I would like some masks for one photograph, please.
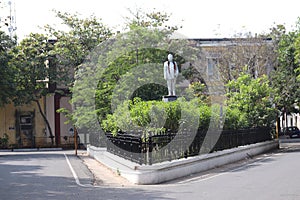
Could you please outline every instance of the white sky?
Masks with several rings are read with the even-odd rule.
[[[92,14],[103,19],[104,24],[106,24],[110,27],[115,27],[120,30],[126,16],[130,16],[128,8],[132,9],[139,8],[150,11],[154,8],[159,11],[165,11],[172,14],[171,21],[176,24],[184,27],[178,32],[190,38],[229,37],[236,33],[250,31],[253,33],[258,33],[267,32],[274,23],[279,24],[285,24],[288,28],[294,25],[300,15],[300,1],[294,0],[274,0],[272,1],[266,0],[186,0],[106,0],[26,0],[12,0],[16,6],[17,28],[17,34],[20,39],[32,32],[42,32],[38,27],[47,24],[59,23],[52,10],[65,11],[73,13],[77,12],[87,17]],[[6,11],[0,10],[0,17]],[[9,0],[0,0],[3,4]]]

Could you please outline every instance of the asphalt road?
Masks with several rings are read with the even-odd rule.
[[[206,173],[197,174],[181,179],[167,183],[158,185],[114,187],[100,186],[96,187],[92,185],[94,180],[93,175],[83,163],[80,159],[72,155],[73,152],[41,152],[19,153],[0,153],[0,200],[28,199],[32,200],[43,199],[62,199],[87,200],[91,199],[110,200],[114,199],[137,200],[157,199],[164,200],[178,199],[213,200],[251,200],[282,200],[300,200],[300,149],[299,145],[293,145],[292,148],[282,150],[263,155],[238,163],[213,170]]]

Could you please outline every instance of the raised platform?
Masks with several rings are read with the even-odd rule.
[[[176,101],[178,97],[176,96],[163,96],[162,99],[162,101],[167,102],[169,102]]]
[[[280,148],[278,140],[269,141],[248,145],[242,146],[235,148],[197,156],[185,158],[177,160],[169,161],[151,165],[140,165],[124,159],[112,154],[108,153],[105,148],[100,148],[89,146],[87,148],[89,155],[103,164],[112,170],[119,173],[123,177],[135,184],[156,184],[182,177],[195,173],[202,172],[217,167],[242,160],[250,156],[258,155],[271,150]]]

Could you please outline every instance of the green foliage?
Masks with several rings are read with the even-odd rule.
[[[92,50],[98,45],[112,36],[111,30],[101,22],[101,20],[92,15],[88,18],[82,18],[76,14],[71,14],[67,12],[63,13],[59,11],[55,11],[57,17],[62,20],[62,23],[68,27],[67,31],[59,30],[49,25],[45,25],[45,30],[49,38],[53,38],[53,36],[57,40],[54,45],[54,48],[51,52],[52,56],[56,58],[53,62],[55,66],[57,73],[52,77],[52,81],[61,85],[65,85],[69,87],[73,85],[74,80],[72,74],[70,74],[78,69],[78,66],[82,64]]]
[[[299,19],[297,23],[297,29],[289,32],[286,32],[285,26],[278,26],[273,29],[271,36],[274,37],[277,56],[277,63],[271,77],[273,87],[276,93],[276,97],[274,100],[278,109],[288,113],[291,112],[296,112],[294,104],[299,102],[300,90],[299,91],[300,83],[299,79],[300,71],[300,64],[299,60],[300,46],[299,48],[300,40],[300,29],[299,25],[300,21]]]
[[[50,80],[50,84],[54,84],[68,89],[74,82],[73,73],[77,71],[78,66],[83,63],[84,59],[88,56],[89,52],[94,49],[97,45],[107,39],[112,35],[111,31],[102,24],[100,20],[93,16],[86,19],[80,19],[77,15],[73,15],[66,13],[56,12],[57,15],[69,29],[69,31],[58,30],[48,25],[45,28],[47,35],[37,34],[32,34],[27,38],[24,39],[13,51],[13,58],[11,61],[11,66],[16,68],[17,72],[15,80],[16,84],[17,97],[13,101],[18,104],[29,103],[30,101],[34,101],[39,104],[38,99],[42,96],[46,95],[48,91],[46,87],[46,80]],[[60,110],[60,112],[66,113],[70,121],[74,122],[74,115],[66,110]],[[51,129],[45,115],[41,112],[48,126],[51,135]],[[49,43],[47,38],[55,38],[56,42]],[[49,60],[49,67],[46,66],[45,61]]]
[[[9,51],[14,47],[15,43],[15,41],[13,40],[7,35],[4,32],[0,31],[0,68],[1,66],[0,75],[0,106],[2,106],[7,103],[10,102],[11,99],[15,97],[15,86],[14,81],[16,73],[16,68],[13,66],[9,66],[9,62],[12,56]]]
[[[17,104],[22,104],[27,103],[38,100],[41,96],[46,94],[46,83],[44,80],[49,77],[49,69],[44,62],[47,60],[49,53],[53,47],[53,45],[47,42],[46,36],[39,34],[30,34],[30,36],[21,41],[12,51],[13,56],[9,63],[10,67],[15,68],[16,70],[15,78],[16,90],[16,95],[13,101]]]
[[[163,30],[166,34],[167,32],[170,34],[182,27],[180,27],[167,24],[169,21],[171,16],[168,14],[169,13],[156,11],[154,10],[148,13],[143,12],[140,8],[135,11],[129,9],[129,11],[131,15],[131,17],[127,17],[127,19],[128,23],[126,25],[130,30],[135,29],[140,27],[149,29],[162,28],[161,32]]]
[[[273,90],[270,86],[270,84],[267,77],[265,76],[255,79],[251,78],[251,76],[246,74],[241,74],[237,80],[230,81],[227,85],[228,90],[227,95],[228,99],[227,104],[230,109],[229,112],[229,116],[236,117],[240,115],[241,118],[238,120],[233,120],[237,123],[242,122],[246,125],[254,127],[261,126],[270,126],[274,122],[276,114],[275,108],[273,108],[273,102],[271,101],[273,97]]]
[[[236,130],[237,129],[261,126],[269,126],[274,122],[275,116],[275,110],[272,106],[268,96],[264,94],[263,90],[269,93],[270,91],[261,80],[260,84],[265,85],[258,89],[257,93],[252,100],[249,99],[244,101],[240,98],[246,94],[242,92],[231,92],[229,96],[232,95],[228,100],[229,106],[224,108],[224,119],[221,114],[220,105],[215,104],[210,106],[196,98],[190,101],[180,98],[176,101],[172,102],[152,101],[142,101],[139,97],[133,100],[124,101],[124,104],[118,106],[114,113],[107,116],[107,119],[102,121],[101,126],[105,132],[111,132],[116,135],[118,132],[151,134],[162,133],[169,131],[175,133],[179,130],[187,130],[198,129],[202,130],[215,129],[219,129],[221,124],[221,120],[225,120],[223,128]],[[237,85],[231,82],[230,85],[231,89],[236,88],[240,83],[244,91],[254,85],[257,86],[258,81],[248,79],[248,75],[244,75],[239,79]],[[194,123],[195,119],[200,120],[196,123]],[[259,105],[252,106],[257,103]],[[196,125],[199,127],[191,127]],[[246,81],[246,84],[241,82]],[[256,82],[251,84],[250,82]]]
[[[189,86],[185,91],[185,96],[190,99],[197,98],[201,99],[199,100],[208,103],[210,102],[209,98],[207,94],[207,89],[206,85],[200,82],[194,82],[189,85]]]
[[[126,99],[133,99],[138,96],[144,100],[156,100],[160,99],[162,95],[165,95],[167,90],[165,86],[157,83],[162,83],[162,80],[155,82],[161,77],[157,75],[161,73],[162,67],[168,53],[168,51],[174,43],[180,44],[181,41],[175,41],[171,42],[170,35],[178,28],[172,27],[165,28],[168,16],[168,15],[158,12],[153,12],[148,14],[138,11],[132,19],[129,19],[128,27],[130,31],[124,34],[119,34],[115,37],[113,45],[110,48],[105,58],[98,63],[99,67],[106,68],[100,78],[96,93],[96,107],[100,116],[100,120],[105,119],[107,114],[111,113],[111,105],[112,100],[116,99],[124,100],[124,97],[129,97]],[[184,60],[177,55],[173,55],[179,66]],[[124,80],[128,81],[120,87],[115,88],[119,82]],[[148,69],[141,70],[136,67],[147,65],[148,63]],[[131,90],[138,81],[140,87],[133,91]],[[113,92],[120,96],[113,96]],[[101,62],[106,59],[105,63]],[[126,94],[130,91],[130,94]]]
[[[120,56],[115,60],[111,62],[99,79],[101,80],[98,85],[96,93],[96,106],[100,115],[105,118],[106,114],[110,114],[110,104],[113,98],[123,100],[124,97],[128,97],[128,99],[134,99],[134,97],[139,97],[145,100],[156,100],[161,99],[162,95],[166,94],[166,89],[164,86],[155,84],[156,83],[161,83],[162,81],[157,79],[161,78],[156,74],[161,74],[161,67],[156,67],[163,64],[163,59],[168,52],[152,49],[138,49],[138,51],[133,51],[129,52],[124,55]],[[136,67],[138,66],[142,66],[146,64],[148,64],[147,69],[142,69]],[[142,86],[133,91],[132,90],[137,84]],[[151,33],[154,35],[147,35],[150,37],[155,37],[155,31]],[[149,63],[156,63],[156,65],[152,65]],[[112,95],[114,93],[121,96]],[[156,79],[159,82],[155,82]],[[116,87],[118,83],[119,87]],[[121,84],[120,82],[125,82]],[[117,46],[120,44],[116,44]]]
[[[225,113],[226,113],[225,117],[225,121],[224,126],[223,128],[226,130],[234,130],[246,128],[251,127],[247,118],[247,116],[245,112],[243,112],[237,108],[232,108],[229,106],[230,107],[226,107],[226,109]]]
[[[124,103],[118,106],[114,113],[107,116],[107,119],[102,121],[101,126],[105,132],[111,132],[117,135],[117,132],[138,133],[148,133],[149,130],[154,133],[163,132],[169,129],[178,129],[178,125],[180,117],[180,106],[178,102],[167,103],[160,101],[143,101],[139,98],[135,98],[134,100],[130,100],[124,101]]]
[[[37,105],[40,113],[44,120],[47,125],[50,135],[53,136],[51,128],[46,116],[43,111],[39,101],[41,97],[46,95],[48,91],[46,85],[49,79],[50,69],[46,63],[49,57],[50,53],[49,53],[53,48],[53,44],[49,43],[46,36],[42,34],[35,34],[31,33],[28,37],[24,39],[16,46],[11,50],[12,58],[10,59],[9,66],[10,68],[15,69],[14,81],[15,87],[15,94],[12,99],[15,104],[18,105],[26,104],[34,101]],[[54,141],[52,136],[52,145]]]
[[[135,98],[133,101],[129,100],[118,106],[114,113],[107,116],[107,119],[102,121],[101,126],[104,131],[116,134],[119,132],[152,134],[163,133],[167,131],[175,133],[180,129],[191,130],[199,128],[208,130],[211,120],[216,127],[219,122],[219,108],[217,108],[217,112],[206,104],[201,104],[197,98],[187,102],[184,98],[180,98],[176,101],[171,102],[153,101],[143,101],[139,98]],[[194,128],[195,124],[199,126]]]
[[[295,102],[299,107],[300,98],[299,100],[300,92],[300,88],[299,90],[300,84],[300,17],[298,17],[297,27],[298,29],[297,35],[294,43],[295,45],[295,62],[296,66],[295,73],[297,77],[296,78],[296,84],[298,87],[295,93],[297,93],[294,95],[298,97],[295,101]]]
[[[76,121],[76,126],[93,126],[99,122],[94,121],[96,113],[99,121],[105,120],[114,111],[116,111],[116,105],[122,105],[123,101],[132,100],[136,97],[138,97],[145,101],[162,99],[160,98],[167,93],[166,82],[163,78],[162,72],[163,68],[163,62],[166,61],[168,53],[172,52],[180,70],[180,64],[184,61],[184,57],[177,56],[183,51],[187,58],[192,57],[197,54],[182,40],[171,40],[170,36],[177,28],[167,25],[169,16],[163,13],[153,12],[147,14],[138,11],[138,14],[133,14],[133,18],[129,18],[126,29],[130,32],[116,34],[114,38],[106,41],[97,47],[96,51],[87,57],[89,61],[80,66],[76,74],[76,81],[72,90],[73,94],[72,101],[76,108],[73,114]]]

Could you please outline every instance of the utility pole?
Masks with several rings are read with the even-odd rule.
[[[75,154],[77,157],[77,151],[78,147],[77,136],[78,136],[76,127],[74,125],[74,141],[75,145],[74,143],[75,147]]]
[[[15,3],[14,3],[11,1],[0,1],[0,7],[1,11],[0,22],[1,22],[0,27],[3,26],[5,27],[6,26],[10,37],[11,39],[16,35],[15,32],[17,30],[16,21],[16,14]]]

